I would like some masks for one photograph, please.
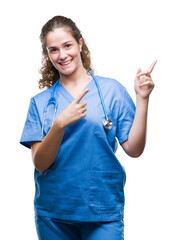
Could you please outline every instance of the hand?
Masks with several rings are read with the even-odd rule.
[[[157,61],[156,59],[151,65],[148,70],[144,71],[141,70],[141,68],[138,69],[137,74],[135,78],[135,81],[134,86],[136,94],[143,98],[144,99],[148,99],[150,94],[152,91],[154,87],[154,83],[150,75],[153,70],[155,65],[156,65]]]
[[[59,115],[57,119],[60,123],[61,126],[66,127],[71,124],[72,124],[81,119],[85,117],[86,115],[86,113],[84,113],[87,109],[84,107],[88,104],[85,101],[81,103],[80,102],[81,100],[89,90],[90,89],[86,89],[78,95],[72,103],[68,105],[68,107]]]

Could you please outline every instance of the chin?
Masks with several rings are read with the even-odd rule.
[[[57,69],[61,75],[63,75],[67,76],[71,75],[75,72],[77,72],[75,71],[79,68],[77,67],[78,68],[74,67],[76,68],[68,69],[65,70],[61,69],[57,68]]]

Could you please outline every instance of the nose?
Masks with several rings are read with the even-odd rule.
[[[67,55],[66,51],[63,49],[61,49],[60,52],[59,56],[59,60],[63,60],[66,59]]]

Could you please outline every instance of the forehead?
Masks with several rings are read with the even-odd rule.
[[[57,45],[61,45],[66,42],[69,41],[75,41],[75,40],[71,34],[69,30],[70,29],[64,28],[58,28],[54,29],[55,30],[49,32],[46,36],[46,46],[48,47]]]

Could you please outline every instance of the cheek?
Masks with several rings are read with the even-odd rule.
[[[80,52],[78,48],[76,48],[72,49],[72,51],[70,53],[72,56],[79,59],[81,56],[80,57]]]
[[[52,62],[56,62],[58,58],[59,57],[55,54],[51,54],[53,55],[49,55],[50,61]]]

